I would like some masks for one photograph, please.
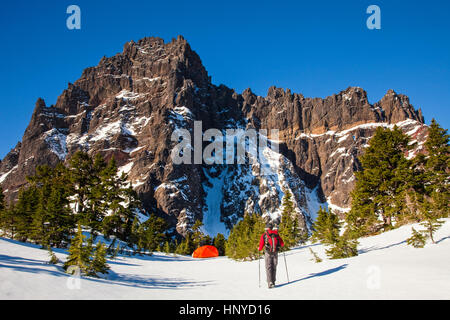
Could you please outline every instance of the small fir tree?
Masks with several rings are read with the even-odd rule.
[[[219,233],[214,237],[213,244],[218,250],[220,256],[226,255],[225,254],[226,240],[223,234]]]
[[[322,262],[322,259],[318,256],[316,252],[314,252],[310,247],[309,249],[310,253],[314,256],[312,257],[314,258],[310,259],[316,263],[318,263]]]
[[[48,248],[48,253],[50,257],[50,259],[48,263],[51,264],[58,264],[59,262],[59,260],[56,256],[52,250],[52,249],[49,245]]]
[[[96,246],[95,249],[95,253],[89,268],[89,275],[97,277],[99,273],[104,274],[108,273],[108,271],[110,268],[107,262],[106,256],[107,256],[107,246],[99,241]]]
[[[358,255],[357,247],[358,241],[354,239],[350,239],[347,232],[340,236],[341,225],[342,224],[337,216],[329,209],[328,211],[320,207],[316,221],[312,225],[313,230],[312,239],[313,243],[319,241],[324,245],[329,247],[326,251],[327,256],[333,259],[337,259],[350,257]]]
[[[74,237],[72,238],[71,243],[69,250],[69,255],[64,265],[64,269],[68,270],[70,266],[78,267],[82,274],[89,274],[90,272],[91,258],[93,250],[92,245],[92,239],[91,237],[86,246],[85,242],[86,236],[83,235],[81,225],[82,224],[78,223],[77,231]]]
[[[331,245],[336,243],[339,237],[339,233],[341,226],[338,216],[333,213],[330,208],[328,211],[321,207],[320,208],[317,215],[316,221],[312,224],[312,228],[313,232],[311,238],[313,243],[320,241],[322,243],[326,245]]]
[[[167,254],[167,255],[171,253],[171,251],[172,251],[170,246],[169,241],[165,241],[162,251],[166,254]]]
[[[421,231],[420,233],[413,228],[412,229],[412,236],[406,240],[406,243],[416,248],[422,248],[424,247],[426,242],[426,238]]]

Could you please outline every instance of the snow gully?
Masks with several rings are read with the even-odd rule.
[[[177,143],[171,151],[171,158],[174,164],[192,164],[192,150],[194,157],[194,164],[228,164],[265,163],[265,153],[268,148],[279,154],[279,129],[270,129],[270,139],[268,138],[267,129],[261,129],[258,131],[254,129],[226,129],[222,131],[218,129],[211,128],[203,132],[202,127],[202,121],[194,121],[194,140],[192,141],[190,130],[178,128],[172,132],[171,141]],[[204,149],[203,142],[210,142]],[[225,136],[222,132],[225,131]]]

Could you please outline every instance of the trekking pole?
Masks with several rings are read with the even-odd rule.
[[[284,258],[286,271],[288,283],[289,283],[289,278],[287,265],[286,260],[285,252],[283,251]]]
[[[261,283],[260,278],[261,278],[260,275],[260,253],[258,250],[258,285],[260,289],[260,281]]]

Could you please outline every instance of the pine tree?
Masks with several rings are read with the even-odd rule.
[[[428,131],[428,136],[424,145],[426,150],[426,154],[420,154],[414,160],[413,166],[415,175],[414,185],[410,192],[411,196],[411,202],[417,217],[425,228],[421,233],[425,238],[429,238],[435,244],[433,235],[444,222],[439,218],[447,217],[449,212],[448,205],[450,201],[450,182],[449,167],[450,157],[449,136],[446,130],[442,129],[437,122],[433,119]]]
[[[0,187],[0,231],[4,229],[7,221],[7,212],[5,203],[4,198],[3,190],[1,186]],[[0,235],[2,235],[1,232]]]
[[[333,213],[330,209],[328,211],[320,207],[316,221],[312,224],[313,233],[311,238],[313,242],[319,241],[330,248],[326,250],[326,254],[332,259],[336,259],[345,258],[358,255],[357,247],[358,241],[354,239],[350,239],[347,232],[340,236],[342,224],[339,220],[338,216]]]
[[[52,250],[50,246],[48,246],[48,253],[50,257],[50,259],[48,263],[51,264],[58,264],[59,262],[58,258],[56,256]]]
[[[159,248],[163,244],[166,237],[165,233],[167,230],[167,224],[165,220],[161,218],[154,215],[151,215],[146,221],[140,224],[136,223],[137,229],[134,233],[135,238],[133,242],[135,243],[139,250],[145,250],[151,253]]]
[[[107,262],[106,255],[107,257],[107,249],[106,245],[100,242],[98,242],[95,248],[95,251],[94,256],[91,263],[90,262],[89,271],[89,275],[97,277],[99,273],[104,274],[108,273],[108,271],[110,268]]]
[[[331,258],[329,259],[338,259],[351,257],[356,256],[358,255],[357,244],[358,246],[358,241],[354,239],[348,239],[348,238],[345,234],[343,235],[338,237],[335,243],[331,245],[331,247],[330,248],[326,250],[326,254]]]
[[[339,237],[339,234],[342,223],[339,220],[338,216],[333,213],[330,209],[326,210],[320,206],[317,216],[316,221],[312,224],[312,228],[313,232],[311,238],[312,242],[314,243],[319,241],[325,245],[331,245],[336,243]]]
[[[412,229],[412,236],[406,240],[406,243],[416,248],[422,248],[424,247],[426,242],[426,238],[421,231],[420,233],[413,228]]]
[[[279,233],[284,242],[285,246],[281,249],[286,250],[293,247],[299,243],[302,237],[300,231],[298,224],[298,215],[295,211],[291,192],[285,188],[282,203],[282,207],[281,222],[279,226]]]
[[[86,245],[85,242],[86,236],[83,235],[81,225],[82,224],[78,223],[77,231],[75,235],[72,239],[71,244],[69,250],[69,255],[64,265],[64,269],[68,270],[70,266],[74,266],[78,268],[82,274],[90,274],[91,258],[93,250],[92,245],[92,237]]]
[[[433,236],[437,230],[441,227],[444,222],[445,221],[439,220],[439,219],[434,212],[430,211],[423,213],[424,221],[420,224],[425,227],[425,229],[423,233],[427,234],[427,236],[432,242],[434,244],[436,243]]]
[[[445,130],[433,119],[429,128],[427,140],[424,145],[428,154],[423,160],[425,175],[425,192],[428,205],[426,209],[432,211],[433,218],[447,217],[449,212],[448,204],[450,201],[450,172],[449,168],[450,160],[450,155],[449,136]]]
[[[9,208],[6,208],[2,211],[0,211],[0,229],[3,233],[2,235],[9,237],[13,239],[15,238],[16,234],[17,226],[17,222],[18,220],[16,215],[15,206],[14,204],[11,204]]]
[[[64,247],[69,241],[73,226],[73,221],[69,204],[64,188],[58,184],[52,185],[50,196],[48,199],[46,217],[47,218],[46,225],[45,243],[51,246]]]
[[[192,254],[195,249],[193,246],[193,244],[191,238],[191,233],[187,233],[187,234],[183,240],[177,245],[175,252],[176,254],[187,255],[192,255]]]
[[[88,212],[88,201],[92,187],[97,180],[92,160],[87,153],[78,150],[69,160],[68,176],[73,187],[73,193],[72,197],[76,213],[83,224],[87,225],[91,225],[92,218]]]
[[[213,241],[213,245],[218,249],[219,255],[220,256],[226,255],[225,254],[226,240],[223,234],[219,233],[214,237]]]
[[[318,256],[316,252],[314,252],[310,247],[309,249],[310,253],[313,255],[313,259],[310,260],[312,260],[316,263],[318,263],[322,262],[322,259]]]
[[[203,225],[202,221],[198,220],[196,220],[192,228],[192,234],[191,232],[193,245],[194,246],[194,250],[199,247],[203,245],[206,245],[208,241],[206,235],[202,232],[201,227],[202,229]]]
[[[352,237],[356,238],[360,236],[376,233],[380,230],[392,228],[392,220],[405,212],[405,201],[406,193],[410,185],[413,173],[411,169],[411,161],[407,160],[403,154],[412,147],[408,144],[409,139],[396,125],[393,130],[379,127],[374,135],[360,160],[362,167],[361,171],[355,172],[356,180],[355,188],[351,194],[352,200],[352,208],[346,218]]]
[[[67,168],[60,162],[53,169],[47,165],[37,166],[35,175],[26,178],[30,183],[32,188],[37,189],[38,204],[32,215],[32,219],[29,236],[31,240],[41,244],[45,247],[48,246],[65,247],[68,243],[69,238],[74,227],[74,222],[70,207],[68,198],[72,191],[68,175]]]
[[[260,215],[245,213],[244,218],[234,225],[227,240],[225,250],[225,254],[229,257],[236,260],[253,260],[259,258],[258,246],[260,237],[264,231],[264,221]]]
[[[103,200],[104,206],[102,210],[104,212],[109,212],[109,215],[103,219],[102,228],[104,234],[108,236],[110,235],[114,235],[120,239],[131,244],[132,242],[132,230],[135,219],[137,219],[137,213],[141,206],[136,191],[134,191],[131,185],[127,180],[127,175],[123,173],[119,176],[117,166],[113,157],[109,162],[105,169],[100,172],[100,177],[103,188],[104,197]]]
[[[4,197],[3,190],[1,186],[0,187],[0,213],[5,210],[6,207]]]
[[[26,189],[21,189],[19,192],[18,200],[14,208],[15,222],[15,234],[14,238],[24,242],[30,238],[31,231],[32,221],[38,207],[39,199],[39,193],[37,187],[31,186]]]
[[[162,251],[166,254],[170,254],[172,251],[170,246],[169,241],[165,241]]]

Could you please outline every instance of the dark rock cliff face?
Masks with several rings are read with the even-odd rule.
[[[239,94],[224,86],[213,85],[199,57],[180,35],[169,44],[158,38],[144,38],[136,43],[132,41],[124,45],[123,52],[109,58],[103,57],[97,66],[85,69],[81,77],[61,94],[54,106],[47,107],[42,99],[38,99],[30,122],[21,141],[0,163],[0,182],[9,201],[16,199],[18,190],[26,184],[26,176],[33,174],[37,165],[45,164],[54,165],[59,161],[65,161],[78,149],[92,154],[101,153],[108,159],[114,156],[123,172],[128,173],[130,181],[138,192],[147,210],[165,217],[182,235],[197,219],[204,220],[206,230],[219,222],[229,228],[248,210],[275,218],[280,214],[281,199],[286,188],[293,194],[299,221],[304,229],[314,219],[316,207],[323,202],[342,214],[349,210],[350,203],[349,194],[354,184],[354,171],[359,169],[358,157],[378,126],[392,127],[395,123],[419,143],[414,152],[419,151],[427,133],[422,114],[411,106],[408,98],[391,90],[378,102],[372,105],[368,101],[366,91],[354,86],[327,98],[306,98],[289,90],[271,87],[266,97],[257,96],[248,89]],[[176,143],[170,138],[175,129],[185,129],[194,134],[194,121],[201,121],[202,131],[215,127],[225,135],[227,129],[279,130],[279,150],[265,149],[266,164],[259,160],[253,164],[173,164],[171,152]]]

